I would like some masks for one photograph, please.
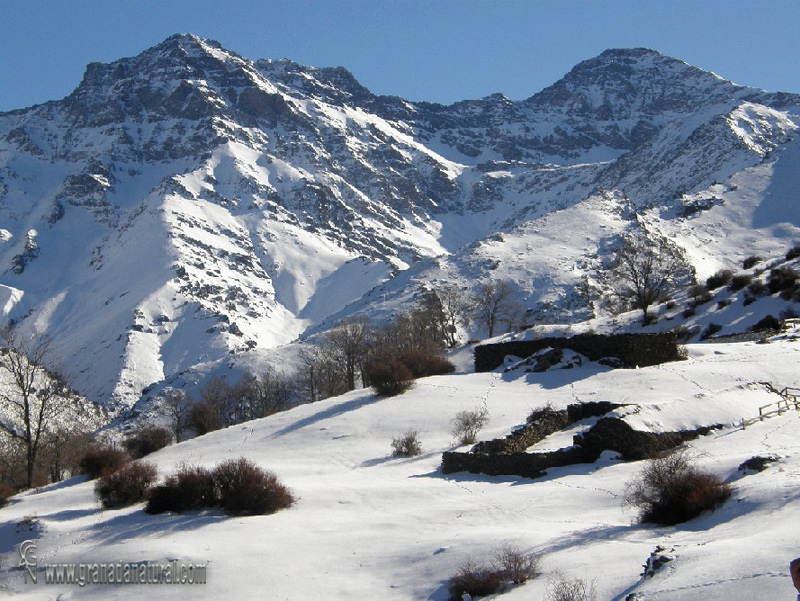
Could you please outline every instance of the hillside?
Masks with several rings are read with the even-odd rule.
[[[446,581],[468,557],[484,560],[499,543],[510,542],[542,555],[543,576],[496,598],[508,599],[543,598],[549,577],[557,570],[595,582],[599,600],[779,599],[793,596],[787,562],[797,555],[796,486],[800,465],[796,433],[800,414],[793,410],[741,428],[741,419],[758,416],[758,408],[779,398],[758,382],[797,387],[798,339],[784,336],[767,343],[691,343],[688,360],[635,370],[613,370],[594,364],[537,374],[467,373],[423,379],[401,397],[378,399],[365,389],[207,435],[165,449],[150,457],[166,475],[182,462],[212,466],[221,460],[243,455],[274,471],[300,498],[294,507],[270,516],[230,518],[216,511],[150,516],[139,505],[118,511],[101,510],[93,498],[92,485],[79,478],[21,495],[0,512],[2,581],[13,598],[140,598],[140,587],[24,585],[16,546],[24,539],[36,538],[40,562],[176,560],[208,564],[208,583],[184,590],[198,599],[226,597],[292,599],[447,599]],[[699,464],[733,484],[733,497],[720,509],[674,528],[636,525],[634,512],[620,507],[626,484],[642,465],[622,462],[606,452],[597,463],[552,469],[542,480],[462,474],[441,475],[441,452],[453,448],[449,422],[456,412],[485,404],[491,418],[480,439],[504,436],[536,407],[600,400],[624,403],[615,413],[638,430],[667,431],[721,423],[724,427],[689,444]],[[410,427],[419,430],[423,454],[411,459],[390,457],[390,439]],[[659,545],[673,559],[651,578],[641,578],[642,564]],[[746,459],[766,453],[777,458],[764,472],[746,475],[736,469]],[[569,432],[555,434],[529,450],[547,450],[570,444],[572,433],[589,425],[588,421]],[[145,593],[152,599],[173,598],[176,588],[149,587]],[[26,516],[34,516],[32,530],[17,525]]]
[[[558,82],[523,101],[512,101],[499,94],[446,106],[373,95],[342,68],[311,68],[288,61],[248,60],[209,40],[183,33],[133,57],[89,66],[76,90],[63,100],[0,114],[0,308],[25,331],[44,331],[60,343],[63,367],[76,390],[118,412],[131,407],[145,394],[168,386],[194,388],[212,371],[255,369],[288,362],[281,346],[329,327],[336,319],[359,312],[384,317],[407,305],[419,283],[450,282],[468,290],[487,278],[511,280],[531,323],[565,323],[607,314],[602,300],[612,289],[605,270],[622,237],[635,230],[676,241],[702,278],[749,255],[779,256],[800,239],[796,206],[799,97],[745,87],[649,49],[615,49],[579,64]]]

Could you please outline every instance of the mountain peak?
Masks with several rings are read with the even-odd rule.
[[[597,56],[579,63],[559,81],[530,98],[527,102],[547,109],[605,120],[627,118],[637,114],[657,114],[665,111],[682,113],[695,111],[701,106],[729,100],[742,88],[714,74],[648,48],[608,49]]]

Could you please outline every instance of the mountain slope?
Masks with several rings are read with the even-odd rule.
[[[207,365],[257,363],[264,353],[356,310],[393,311],[375,287],[420,281],[401,273],[413,264],[423,279],[457,281],[468,288],[484,277],[512,278],[533,320],[577,319],[596,313],[598,306],[583,290],[607,291],[601,272],[619,235],[640,227],[680,241],[700,272],[731,264],[740,254],[780,254],[800,235],[791,189],[800,97],[745,88],[649,49],[610,50],[577,66],[559,82],[524,101],[514,102],[500,95],[445,106],[372,95],[343,68],[307,68],[288,61],[248,61],[214,42],[179,34],[133,58],[89,66],[81,84],[63,100],[0,115],[0,285],[4,314],[26,328],[46,331],[62,344],[74,387],[109,406],[130,407],[153,383],[196,381]]]
[[[593,364],[541,374],[463,374],[422,379],[401,397],[378,399],[365,389],[213,433],[162,450],[149,457],[166,476],[184,461],[211,467],[225,459],[246,456],[276,474],[300,499],[293,507],[270,516],[227,517],[215,510],[182,514],[146,515],[140,505],[114,511],[99,508],[90,483],[77,479],[21,495],[0,512],[2,580],[15,598],[39,598],[42,589],[65,598],[140,597],[140,587],[49,585],[24,584],[17,544],[35,538],[41,563],[176,561],[208,564],[207,585],[183,589],[200,598],[269,596],[284,599],[447,599],[447,580],[468,559],[487,560],[496,546],[505,542],[542,555],[543,576],[502,595],[503,599],[544,598],[548,580],[558,569],[596,584],[599,599],[624,599],[635,592],[643,600],[776,599],[792,594],[787,563],[796,556],[797,521],[793,519],[800,468],[796,431],[800,414],[792,410],[742,428],[735,424],[758,415],[758,407],[779,399],[756,381],[769,381],[778,386],[797,386],[798,341],[774,340],[769,344],[742,343],[689,345],[689,360],[634,370],[612,370]],[[720,509],[673,528],[636,525],[634,513],[621,507],[626,483],[641,469],[641,463],[623,463],[607,452],[596,463],[556,468],[540,479],[440,473],[441,452],[452,449],[449,420],[459,411],[486,405],[491,419],[479,438],[503,437],[534,409],[547,404],[558,410],[575,401],[602,401],[629,404],[615,412],[637,429],[663,432],[721,423],[724,427],[690,444],[700,466],[734,484],[733,497]],[[416,458],[391,458],[390,440],[408,428],[418,429],[424,452]],[[641,578],[642,565],[659,545],[673,559],[651,578]],[[736,468],[751,456],[768,454],[778,459],[763,472],[746,476]],[[575,429],[552,435],[530,450],[549,450],[571,444],[573,434],[590,424],[582,421]],[[176,587],[147,587],[152,599],[173,598]],[[19,521],[34,514],[32,530],[20,530]]]

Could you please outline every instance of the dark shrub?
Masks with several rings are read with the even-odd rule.
[[[692,306],[698,306],[710,301],[713,297],[713,296],[707,287],[702,284],[696,284],[689,289],[689,294]]]
[[[696,310],[694,307],[690,307],[685,309],[682,313],[682,317],[686,319],[695,315],[696,314]]]
[[[415,378],[454,373],[455,367],[449,360],[434,352],[416,351],[402,352],[398,357],[399,361],[405,365],[411,372]]]
[[[714,290],[724,286],[729,285],[732,279],[733,275],[731,270],[726,269],[724,270],[720,270],[711,276],[706,281],[706,285],[709,290]]]
[[[732,292],[736,292],[744,288],[749,285],[752,281],[752,276],[748,274],[740,274],[732,277],[729,288]]]
[[[415,430],[409,430],[402,434],[392,439],[391,445],[395,456],[410,457],[417,456],[423,451],[418,436],[418,432]]]
[[[168,511],[179,513],[217,506],[219,504],[212,472],[204,467],[182,465],[175,474],[168,477],[163,484],[155,487],[151,490],[145,512],[153,514],[162,513]]]
[[[747,292],[754,297],[758,297],[767,294],[768,287],[760,279],[756,279],[751,282],[747,287]]]
[[[722,326],[715,323],[710,323],[703,331],[700,336],[700,340],[706,340],[711,337],[715,334],[722,330]]]
[[[796,258],[800,257],[800,244],[799,244],[797,245],[796,245],[787,252],[786,256],[786,260],[792,260]]]
[[[211,401],[203,401],[193,405],[189,411],[187,422],[188,427],[199,436],[222,428],[222,421],[216,404]]]
[[[628,483],[624,503],[639,510],[639,517],[642,522],[664,525],[672,525],[684,522],[696,517],[706,510],[712,510],[722,505],[731,495],[731,486],[714,475],[700,472],[691,462],[686,451],[680,449],[671,454],[651,460],[635,479]]]
[[[411,387],[413,379],[413,375],[410,369],[396,358],[391,358],[386,361],[374,360],[368,365],[365,371],[369,382],[377,394],[385,396],[394,396],[403,393]]]
[[[225,512],[232,515],[245,515],[270,514],[293,505],[294,498],[289,489],[279,482],[278,478],[272,473],[260,468],[252,462],[242,457],[238,459],[225,461],[217,466],[213,471],[213,476],[220,505]]]
[[[9,484],[5,483],[0,483],[0,508],[5,506],[8,502],[8,500],[11,496],[15,495],[17,491],[14,487]]]
[[[125,439],[123,445],[133,458],[138,459],[172,444],[172,435],[167,429],[152,426],[148,426],[140,429]]]
[[[109,475],[120,469],[130,461],[130,457],[127,452],[113,447],[99,447],[95,446],[89,448],[82,457],[79,464],[80,472],[86,475],[90,480]]]
[[[152,463],[140,461],[134,461],[114,472],[98,479],[95,484],[95,495],[105,509],[114,509],[128,506],[145,500],[148,492],[157,475],[156,466]]]
[[[718,301],[717,305],[718,309],[722,309],[730,305],[732,300],[728,299],[723,299]]]
[[[782,325],[781,321],[772,315],[767,315],[750,328],[750,332],[769,332],[773,331],[775,332],[780,331]]]
[[[798,274],[790,267],[779,267],[781,268],[771,269],[768,282],[769,291],[772,294],[785,291],[793,291],[797,285],[798,281]]]
[[[477,565],[470,560],[461,566],[456,574],[449,579],[448,589],[450,601],[461,601],[465,593],[474,598],[486,596],[498,591],[505,585],[505,578],[501,570]]]
[[[747,258],[743,261],[743,269],[750,269],[757,264],[763,261],[763,258],[759,256],[754,255]]]

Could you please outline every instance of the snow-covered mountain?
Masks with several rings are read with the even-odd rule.
[[[373,95],[342,68],[308,68],[289,61],[250,61],[195,35],[176,35],[135,57],[88,67],[82,82],[68,98],[0,115],[0,304],[4,315],[26,328],[44,330],[57,342],[72,385],[89,397],[117,407],[131,406],[152,383],[169,381],[209,363],[258,361],[264,352],[355,311],[387,311],[410,296],[420,282],[449,281],[469,287],[484,277],[512,279],[533,320],[576,319],[596,314],[606,283],[602,276],[610,252],[623,232],[639,228],[676,240],[702,276],[751,254],[778,255],[800,238],[795,189],[800,182],[800,96],[746,88],[649,49],[610,50],[577,66],[556,84],[519,103],[498,95],[444,106]]]

